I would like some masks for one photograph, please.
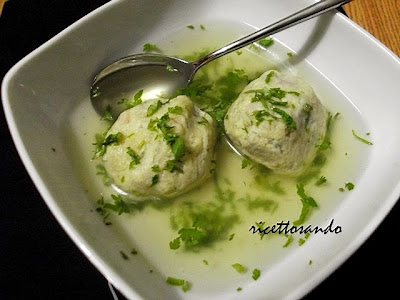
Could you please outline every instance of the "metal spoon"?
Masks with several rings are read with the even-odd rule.
[[[179,89],[190,83],[199,69],[210,61],[248,45],[258,40],[293,26],[336,8],[351,1],[352,0],[322,0],[270,25],[223,47],[193,62],[188,62],[181,59],[160,54],[145,53],[130,55],[115,62],[105,68],[96,76],[92,85],[90,95],[92,104],[97,112],[102,115],[109,105],[111,108],[111,114],[115,119],[125,108],[117,103],[122,99],[121,98],[130,96],[142,89],[145,91],[144,98],[153,98],[161,94],[167,97],[172,96]]]

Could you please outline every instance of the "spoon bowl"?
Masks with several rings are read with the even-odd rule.
[[[142,53],[129,56],[121,59],[113,63],[104,69],[96,76],[91,89],[91,97],[92,103],[97,112],[102,116],[107,107],[111,107],[110,113],[115,119],[127,107],[119,104],[120,100],[131,97],[140,90],[143,90],[142,100],[153,99],[161,96],[167,98],[174,95],[176,91],[185,86],[191,81],[194,68],[192,64],[180,59],[160,54],[146,53]]]
[[[351,1],[352,0],[322,0],[287,17],[253,33],[216,50],[194,62],[190,62],[177,58],[160,54],[148,53],[135,54],[121,59],[108,66],[99,73],[95,78],[91,87],[91,101],[96,111],[102,116],[107,109],[115,119],[126,107],[120,104],[122,99],[131,97],[140,90],[143,90],[142,100],[152,99],[162,96],[167,98],[172,96],[180,89],[184,87],[192,81],[196,73],[202,66],[215,59],[246,46],[256,41],[322,14],[338,7]]]

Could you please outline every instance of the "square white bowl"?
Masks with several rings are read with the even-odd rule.
[[[314,1],[268,0],[230,1],[228,6],[224,0],[159,1],[117,0],[107,4],[77,22],[27,56],[11,69],[4,79],[2,87],[3,104],[10,130],[19,153],[29,173],[46,203],[68,234],[89,259],[126,297],[151,299],[202,298],[202,292],[184,294],[165,284],[165,278],[148,272],[147,262],[142,257],[128,263],[115,257],[115,250],[124,248],[124,241],[104,224],[96,214],[87,214],[95,207],[77,178],[71,165],[71,158],[65,148],[65,123],[74,107],[83,99],[87,99],[92,78],[101,67],[140,48],[151,37],[155,40],[165,34],[193,23],[199,24],[209,20],[223,20],[239,22],[259,28],[308,5]],[[381,44],[353,23],[339,14],[332,13],[275,35],[276,39],[296,53],[303,54],[305,61],[347,98],[358,110],[367,127],[373,130],[374,144],[370,151],[367,163],[360,172],[356,189],[339,206],[334,215],[344,230],[341,234],[315,238],[278,263],[252,286],[237,294],[234,288],[210,296],[216,299],[227,298],[297,298],[305,294],[332,272],[360,246],[385,217],[400,195],[400,154],[396,151],[400,146],[400,138],[394,130],[400,126],[400,120],[397,115],[400,108],[399,96],[400,60]],[[298,263],[311,257],[321,262],[310,267]]]

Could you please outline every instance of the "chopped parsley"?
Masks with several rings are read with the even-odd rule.
[[[160,169],[159,165],[153,165],[152,167],[152,171],[157,173],[161,172],[161,167]]]
[[[311,208],[315,208],[318,207],[318,206],[315,200],[311,197],[306,195],[304,189],[304,185],[300,183],[298,184],[297,185],[297,194],[300,196],[302,204],[302,210],[298,220],[294,221],[293,223],[295,226],[303,224]]]
[[[232,267],[239,273],[244,273],[246,272],[246,268],[241,264],[239,263],[235,263],[231,265],[233,266]]]
[[[244,157],[246,158],[243,158],[241,165],[242,169],[243,169],[251,165],[252,165],[252,161],[248,158]]]
[[[331,143],[329,139],[327,138],[322,142],[323,143],[319,145],[319,150],[324,151],[331,148]]]
[[[173,277],[169,277],[166,279],[166,283],[167,283],[174,286],[181,286],[183,291],[185,292],[189,290],[190,288],[190,283],[188,281],[181,279],[180,279]]]
[[[105,120],[111,122],[113,122],[114,118],[113,120],[112,112],[111,114],[112,109],[110,105],[107,105],[107,106],[101,118],[101,120]]]
[[[131,157],[132,161],[130,163],[129,168],[132,169],[137,165],[140,164],[140,157],[132,148],[128,147],[126,153]]]
[[[170,219],[172,229],[177,230],[178,236],[169,243],[170,249],[175,250],[183,246],[185,247],[185,250],[197,250],[204,247],[210,246],[215,242],[221,240],[226,240],[234,224],[238,222],[240,216],[234,211],[229,211],[226,205],[234,202],[235,196],[233,192],[229,190],[222,190],[216,183],[216,190],[215,199],[212,201],[196,205],[187,202],[183,202],[176,214],[172,215]]]
[[[181,240],[184,243],[186,247],[190,248],[198,245],[201,243],[205,236],[204,232],[200,230],[197,228],[181,228],[178,232],[179,236],[169,243],[170,247],[170,249],[175,250],[179,248],[181,244]]]
[[[236,99],[243,89],[250,81],[250,80],[246,73],[241,69],[232,69],[214,83],[210,85],[209,77],[201,72],[197,75],[195,80],[188,85],[177,92],[178,95],[186,95],[202,110],[210,114],[213,119],[215,120],[220,134],[222,134],[223,122],[227,111],[232,103]],[[189,60],[198,58],[197,57],[186,57]]]
[[[262,39],[258,41],[258,44],[264,47],[269,47],[273,45],[274,44],[274,40],[271,38],[265,38],[267,39]]]
[[[173,240],[169,242],[169,246],[171,250],[174,250],[179,249],[181,244],[180,243],[180,237],[179,237],[177,238],[176,238]]]
[[[151,186],[152,186],[156,185],[159,181],[159,175],[157,174],[152,177],[152,181]]]
[[[192,30],[195,29],[194,25],[188,25],[187,28]]]
[[[270,114],[267,110],[255,110],[252,115],[254,116],[257,122],[256,121],[256,126],[260,126],[258,125],[265,120],[267,119],[264,117],[270,117],[269,122],[269,123],[273,121],[273,120],[277,118]]]
[[[315,183],[315,185],[319,186],[327,182],[327,180],[325,176],[321,176]]]
[[[158,47],[155,44],[147,43],[143,45],[143,51],[146,52],[158,52],[160,51]]]
[[[373,145],[373,143],[364,138],[363,138],[356,134],[357,133],[353,130],[352,129],[352,133],[354,137],[355,137],[362,142],[368,145]]]
[[[130,213],[130,210],[128,206],[124,201],[121,195],[116,195],[112,194],[111,196],[114,201],[114,203],[105,202],[103,197],[100,198],[97,203],[101,205],[101,209],[104,213],[105,210],[110,210],[117,213],[119,216],[123,213]]]
[[[184,139],[182,137],[178,136],[178,137],[174,139],[171,145],[171,148],[174,156],[177,161],[181,159],[184,155],[186,150],[185,145]]]
[[[260,277],[261,273],[261,271],[259,269],[255,268],[252,273],[252,277],[255,281],[256,280]]]
[[[173,106],[175,107],[169,107],[168,109],[168,113],[177,114],[179,115],[182,114],[183,110],[182,107],[178,106]]]
[[[172,173],[175,172],[175,171],[179,173],[183,173],[182,167],[182,163],[181,162],[174,159],[175,160],[168,160],[165,165],[164,170],[168,171]]]
[[[288,92],[284,91],[279,88],[271,88],[269,89],[265,89],[249,90],[244,93],[255,93],[254,97],[251,100],[251,102],[261,102],[265,108],[270,108],[269,104],[279,106],[287,106],[288,103],[285,101],[278,101],[284,98]]]
[[[171,172],[178,171],[183,171],[179,166],[181,160],[185,154],[186,150],[184,138],[181,137],[172,130],[174,127],[167,124],[167,122],[169,119],[169,113],[165,113],[160,119],[156,118],[157,119],[151,119],[148,125],[148,130],[155,131],[160,130],[163,134],[164,141],[169,145],[174,156],[174,160],[167,161],[167,165],[163,168]],[[179,106],[175,106],[172,110],[177,111]]]
[[[313,107],[309,104],[308,103],[303,106],[302,111],[305,115],[305,126],[306,128],[309,122],[310,116],[313,109]]]
[[[115,134],[110,134],[104,138],[104,135],[96,135],[96,142],[92,144],[96,146],[92,159],[95,159],[104,155],[106,152],[108,146],[115,144],[117,145],[121,143],[124,138],[124,135],[120,132],[119,132]]]
[[[132,101],[130,101],[126,98],[122,98],[117,104],[121,104],[125,105],[127,109],[134,107],[142,103],[142,97],[141,99],[143,92],[143,88],[136,93],[135,94]]]
[[[155,114],[161,107],[163,105],[161,101],[159,99],[156,104],[153,104],[148,107],[147,112],[147,117],[149,117]]]
[[[286,101],[281,101],[288,93],[296,95],[300,93],[292,91],[288,92],[283,90],[279,88],[272,88],[268,89],[249,90],[244,93],[254,93],[254,96],[251,100],[251,102],[261,102],[265,109],[266,110],[257,110],[253,112],[253,116],[255,117],[257,121],[256,125],[258,126],[261,122],[265,120],[265,117],[270,117],[269,122],[270,122],[279,118],[270,112],[274,112],[281,117],[281,118],[286,125],[289,131],[298,129],[296,123],[292,117],[285,111],[277,107],[278,106],[286,107],[289,103]]]
[[[267,75],[265,79],[265,83],[268,84],[270,83],[271,77],[275,75],[275,71],[270,71]]]
[[[177,71],[174,66],[170,65],[167,65],[166,68],[167,71],[173,72]]]
[[[177,92],[178,95],[185,95],[192,99],[193,98],[203,96],[206,92],[212,88],[212,85],[208,84],[204,84],[200,81],[192,81],[191,83],[179,90]]]
[[[301,246],[305,243],[306,240],[302,238],[301,237],[298,241],[298,245]]]
[[[344,184],[346,185],[344,186],[348,189],[346,190],[350,190],[349,191],[354,189],[355,185],[353,183],[349,182],[348,182]]]
[[[108,175],[107,171],[104,166],[105,165],[99,164],[97,165],[96,166],[96,171],[97,169],[96,175],[102,176],[104,186],[110,186],[111,184],[111,180],[109,176]]]
[[[119,252],[121,256],[124,260],[129,260],[129,258],[123,251],[119,251]]]
[[[294,120],[288,113],[283,110],[280,109],[274,106],[273,111],[279,114],[282,118],[285,123],[287,128],[289,131],[296,130],[297,128],[296,122]]]
[[[140,151],[144,146],[145,146],[146,142],[145,140],[142,140],[140,144],[137,146]]]

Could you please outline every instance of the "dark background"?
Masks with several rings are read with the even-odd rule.
[[[91,264],[69,238],[52,215],[34,186],[21,162],[11,138],[1,106],[0,119],[0,181],[3,187],[0,193],[0,299],[24,299],[29,298],[52,299],[112,299],[106,280]],[[342,266],[304,299],[349,298],[368,298],[378,293],[381,298],[391,298],[398,293],[398,272],[400,265],[399,251],[400,215],[399,202],[382,224],[361,248]],[[1,80],[9,69],[23,57],[68,26],[96,8],[107,2],[106,0],[71,0],[67,1],[57,0],[12,0],[6,3],[0,21],[0,76]]]

